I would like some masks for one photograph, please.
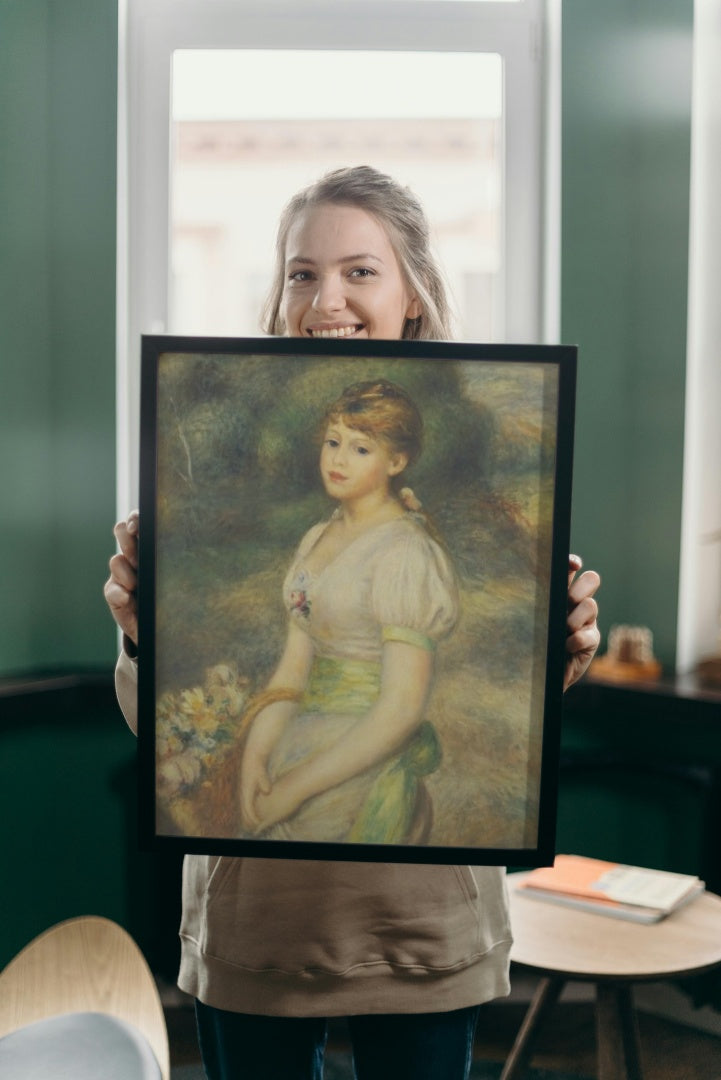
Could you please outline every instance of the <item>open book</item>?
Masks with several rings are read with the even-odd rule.
[[[697,876],[661,871],[573,855],[557,855],[553,867],[543,867],[531,871],[518,886],[524,895],[532,898],[628,920],[650,923],[658,921],[704,891],[705,885]]]

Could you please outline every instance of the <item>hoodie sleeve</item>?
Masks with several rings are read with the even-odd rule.
[[[115,673],[115,685],[118,702],[126,720],[133,733],[137,734],[138,713],[137,704],[138,669],[137,660],[133,658],[123,649],[117,661]]]

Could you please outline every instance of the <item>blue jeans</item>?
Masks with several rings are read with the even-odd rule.
[[[321,1080],[327,1033],[326,1018],[292,1018],[259,1016],[222,1011],[196,1001],[196,1013],[201,1053],[208,1080]],[[444,1013],[352,1016],[347,1019],[351,1037],[356,1080],[467,1080],[471,1065],[474,1034],[479,1010],[478,1006]]]

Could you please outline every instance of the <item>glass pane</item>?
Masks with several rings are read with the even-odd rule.
[[[296,191],[329,170],[347,165],[371,164],[410,186],[422,200],[432,224],[435,250],[445,270],[457,316],[459,338],[494,341],[501,333],[502,214],[503,202],[502,139],[502,60],[496,54],[363,52],[219,51],[176,51],[173,66],[173,137],[172,142],[170,332],[257,335],[260,311],[270,282],[276,224],[283,206]]]

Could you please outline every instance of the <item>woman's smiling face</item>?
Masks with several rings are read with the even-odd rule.
[[[342,502],[349,501],[356,502],[387,493],[391,477],[401,473],[407,462],[406,455],[399,453],[393,453],[384,442],[357,429],[348,427],[340,418],[331,422],[326,431],[320,457],[320,469],[324,485],[328,494]]]
[[[295,222],[288,232],[286,247],[285,282],[281,306],[287,335],[309,337],[400,339],[406,319],[421,315],[420,304],[406,284],[393,247],[383,226],[375,217],[358,207],[325,203],[306,210]]]

